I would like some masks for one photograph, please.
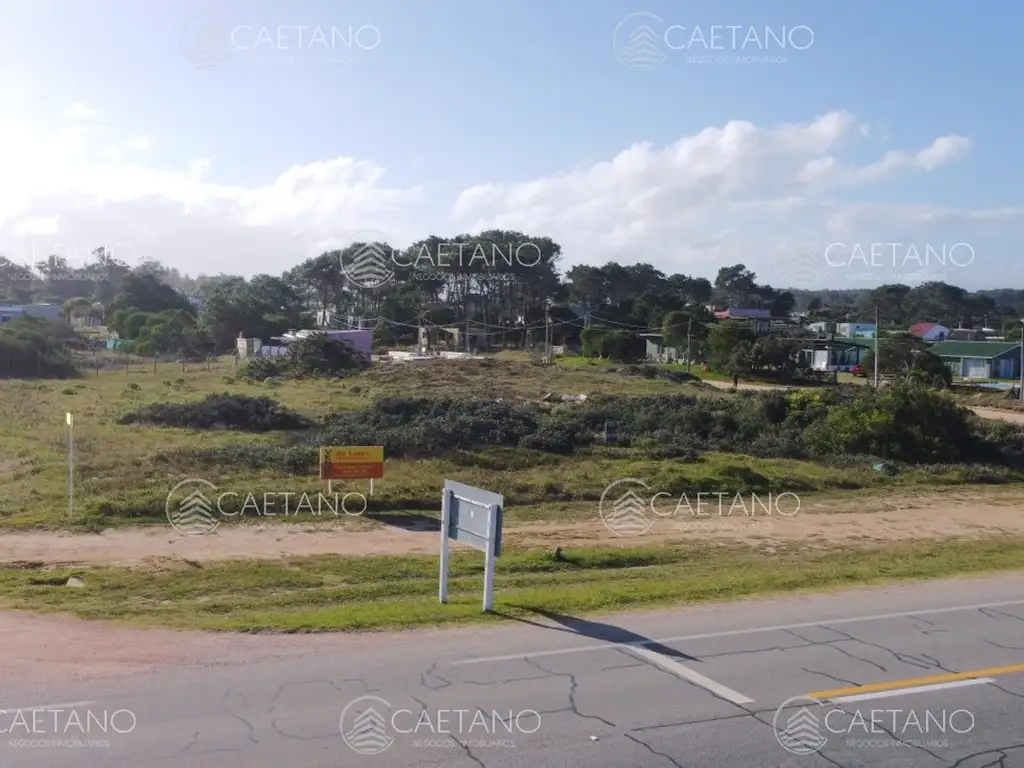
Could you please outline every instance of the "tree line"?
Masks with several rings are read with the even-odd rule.
[[[951,327],[989,327],[1011,332],[1024,314],[1024,290],[1002,289],[971,292],[939,281],[916,286],[884,285],[874,289],[805,291],[789,290],[758,282],[757,275],[742,264],[721,267],[713,280],[679,273],[667,274],[646,263],[582,265],[561,272],[562,247],[547,237],[533,237],[517,231],[492,230],[445,240],[433,234],[405,249],[393,249],[386,243],[357,243],[307,259],[279,275],[261,274],[249,278],[228,274],[188,276],[152,260],[131,267],[99,247],[88,265],[74,266],[55,254],[33,265],[19,265],[0,255],[0,303],[59,302],[66,319],[89,318],[118,333],[139,354],[199,355],[231,351],[239,333],[263,339],[314,324],[327,313],[344,328],[352,318],[367,318],[379,345],[416,344],[418,326],[472,325],[487,330],[492,344],[519,348],[539,341],[550,321],[552,344],[581,344],[586,327],[596,326],[617,345],[641,332],[663,333],[676,346],[689,333],[692,343],[705,343],[714,320],[706,306],[763,308],[779,319],[801,311],[806,321],[873,322],[876,307],[883,326],[903,329],[916,322],[936,322]],[[352,278],[369,247],[393,256],[385,283],[369,287]],[[490,258],[486,255],[529,246],[530,260]],[[763,341],[761,355],[774,359],[783,354]],[[452,259],[455,250],[467,257]]]

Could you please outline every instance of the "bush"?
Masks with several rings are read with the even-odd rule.
[[[319,445],[382,445],[390,458],[431,458],[476,452],[529,451],[566,456],[592,446],[608,421],[616,423],[617,442],[638,457],[693,462],[703,452],[726,452],[765,458],[801,459],[814,458],[826,464],[876,458],[922,464],[964,464],[974,462],[1006,467],[1024,467],[1024,429],[1009,424],[982,422],[942,393],[909,385],[879,392],[858,388],[791,392],[744,393],[732,398],[690,396],[608,397],[577,406],[557,406],[549,411],[539,406],[477,399],[391,397],[378,400],[365,410],[343,412],[324,419],[317,428],[289,437],[293,448],[260,448],[241,460],[254,467],[281,460],[281,451],[294,449],[305,467]],[[175,426],[196,426],[199,421],[194,415],[186,424],[178,414]],[[241,429],[240,416],[219,418]],[[196,410],[200,404],[174,407]],[[159,418],[169,419],[164,405]]]
[[[58,324],[32,317],[24,317],[14,319],[0,326],[0,377],[30,379],[39,378],[60,379],[73,378],[79,375],[75,367],[66,341],[61,338],[60,328]]]
[[[807,445],[813,453],[824,454],[847,453],[872,456],[913,463],[960,463],[994,458],[1003,452],[992,440],[994,433],[978,428],[970,411],[958,405],[948,395],[911,383],[905,383],[876,392],[870,391],[849,403],[832,406],[825,417],[810,425],[805,435]]]
[[[255,357],[249,359],[243,368],[240,369],[239,376],[243,378],[250,379],[256,381],[264,381],[268,378],[278,377],[282,375],[286,367],[284,358],[278,357]]]
[[[332,338],[318,333],[294,342],[284,356],[251,358],[240,372],[241,377],[261,381],[271,378],[289,376],[295,378],[306,378],[326,376],[343,377],[362,370],[369,366],[369,360],[346,341]]]
[[[120,417],[120,424],[140,423],[163,426],[198,429],[225,428],[256,432],[302,429],[309,426],[308,422],[301,416],[268,397],[253,398],[243,395],[213,394],[198,402],[179,404],[155,403]]]

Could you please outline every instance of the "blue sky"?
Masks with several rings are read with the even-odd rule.
[[[324,247],[335,247],[362,230],[383,231],[395,245],[495,225],[551,236],[564,246],[563,264],[650,261],[666,271],[713,276],[719,266],[742,261],[773,285],[857,287],[922,275],[911,266],[840,269],[823,263],[824,247],[900,242],[894,253],[970,243],[972,264],[927,273],[968,288],[1024,286],[1024,270],[1016,256],[1024,211],[1018,179],[1024,166],[1021,110],[1008,87],[1020,77],[1023,53],[1014,37],[1020,10],[992,2],[728,2],[508,1],[238,2],[7,1],[0,13],[0,78],[7,100],[7,147],[0,155],[0,253],[32,255],[51,246],[83,252],[94,243],[122,243],[138,258],[153,257],[190,272],[279,272]],[[623,35],[643,20],[626,21],[615,48],[615,26],[638,11],[655,15],[663,62],[641,71],[621,61]],[[804,49],[732,49],[724,24],[786,37]],[[361,31],[352,52],[336,43],[333,60],[296,27]],[[720,49],[667,50],[663,29],[674,25],[670,43],[723,35]],[[193,52],[212,48],[226,58],[203,69]],[[894,150],[906,153],[886,167],[873,166]],[[641,142],[651,145],[590,172]],[[848,115],[830,123],[815,123],[829,113]],[[687,56],[731,59],[703,63]]]

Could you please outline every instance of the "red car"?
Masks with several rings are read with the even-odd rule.
[[[855,377],[867,377],[867,371],[863,367],[859,365],[855,365],[850,369],[850,373]]]

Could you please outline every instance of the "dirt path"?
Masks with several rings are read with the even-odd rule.
[[[1008,411],[996,409],[980,407],[972,407],[971,409],[979,416],[983,418],[1000,420],[1022,425],[1024,425],[1024,411]]]
[[[716,501],[706,499],[699,518],[685,507],[665,518],[652,518],[652,527],[639,537],[618,536],[601,522],[596,506],[592,521],[565,523],[531,523],[506,527],[506,545],[535,548],[585,546],[630,546],[699,541],[761,545],[799,541],[811,547],[1007,534],[1024,534],[1024,519],[1018,492],[982,490],[924,496],[860,497],[809,502],[800,508],[780,502],[779,508],[791,516],[767,515],[762,509],[746,517],[738,506],[730,516],[728,498],[720,511]],[[46,565],[135,565],[167,559],[205,562],[230,559],[272,559],[309,555],[435,554],[439,547],[437,530],[413,530],[369,523],[361,526],[321,524],[315,527],[289,525],[221,529],[205,536],[185,537],[165,528],[109,531],[94,535],[35,533],[0,535],[0,563],[34,563]],[[668,512],[676,505],[667,499],[658,506]]]

